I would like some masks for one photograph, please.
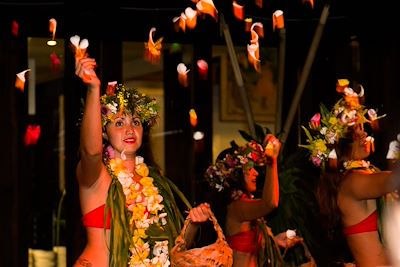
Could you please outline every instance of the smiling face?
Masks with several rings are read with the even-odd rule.
[[[245,189],[249,192],[251,193],[256,191],[257,187],[256,183],[259,172],[258,174],[257,170],[253,167],[251,167],[244,170]]]
[[[143,126],[139,118],[130,114],[118,114],[114,116],[112,121],[107,124],[106,128],[106,132],[108,137],[108,141],[115,150],[116,156],[121,157],[121,153],[123,152],[127,158],[135,158],[137,150],[139,149],[142,143],[143,131]]]

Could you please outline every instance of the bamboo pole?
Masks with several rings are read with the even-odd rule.
[[[322,35],[324,27],[326,23],[329,12],[329,6],[330,5],[326,4],[323,9],[320,18],[316,31],[309,50],[308,55],[301,74],[300,80],[295,93],[284,127],[281,137],[282,147],[283,150],[286,140],[287,136],[290,131],[297,108],[303,91],[308,78],[311,67]]]
[[[221,14],[221,22],[222,28],[231,62],[236,81],[242,101],[243,106],[247,120],[251,136],[256,137],[255,126],[254,120],[247,93],[245,89],[243,80],[237,58],[234,48],[230,33],[229,28],[225,21],[223,16]]]
[[[278,84],[277,101],[278,109],[277,107],[276,120],[276,128],[275,132],[279,133],[282,129],[282,103],[283,99],[284,83],[285,62],[286,42],[286,30],[287,29],[283,28],[279,30],[279,40],[278,71]]]

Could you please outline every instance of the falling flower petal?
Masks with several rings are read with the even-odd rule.
[[[178,76],[178,80],[181,85],[185,87],[189,86],[188,85],[188,79],[187,74],[189,71],[184,63],[179,63],[177,67]]]
[[[303,0],[303,3],[309,3],[312,9],[313,7],[314,9],[314,0]]]
[[[24,138],[24,142],[26,146],[30,145],[34,145],[38,143],[37,142],[40,136],[41,130],[40,125],[28,125],[27,129],[26,130]]]
[[[57,21],[53,18],[52,17],[49,21],[49,32],[53,33],[52,34],[52,40],[55,40],[56,26],[57,28]]]
[[[153,36],[156,30],[154,27],[150,29],[149,35],[149,39],[147,43],[145,43],[145,58],[152,63],[156,63],[159,62],[161,55],[162,43],[163,37],[159,38],[155,43],[153,40]]]
[[[284,22],[283,11],[281,10],[276,10],[273,14],[273,30],[275,30],[275,28],[281,29],[284,28]]]
[[[259,41],[258,43],[259,36],[263,37],[264,33],[263,28],[263,24],[259,22],[255,23],[254,22],[250,29],[251,35],[250,45],[247,45],[248,57],[249,63],[253,65],[255,70],[258,72],[261,72],[261,67],[259,57]]]
[[[117,81],[111,81],[113,82],[108,82],[107,89],[106,88],[106,93],[108,96],[112,96],[115,95],[115,90],[117,86]]]
[[[204,80],[207,79],[208,75],[208,64],[205,60],[201,59],[197,61],[197,65],[199,76],[200,78]]]
[[[251,28],[252,22],[252,18],[246,18],[245,21],[245,32],[249,32]]]
[[[193,10],[193,9],[189,7],[185,9],[186,23],[187,27],[190,29],[194,29],[197,23],[197,11]]]
[[[244,6],[242,5],[240,5],[235,1],[232,2],[233,8],[233,13],[235,17],[239,20],[243,20],[244,18]]]
[[[12,22],[11,29],[11,33],[16,37],[18,36],[19,32],[19,25],[14,19]]]
[[[27,69],[17,74],[16,75],[15,87],[23,92],[24,90],[26,80],[28,77],[28,73],[30,70],[31,69]]]
[[[55,72],[55,73],[60,71],[61,61],[57,54],[54,52],[53,51],[50,55],[51,67],[53,72]]]
[[[258,34],[259,37],[263,38],[264,36],[263,24],[260,22],[255,22],[257,23],[253,23],[250,30],[253,31]]]
[[[263,4],[263,0],[255,0],[255,5],[259,7],[260,8],[262,8]]]
[[[259,46],[258,42],[254,44],[247,45],[249,63],[253,65],[255,70],[258,72],[262,71],[261,70],[260,62],[259,57]]]
[[[190,123],[192,127],[196,127],[197,125],[197,115],[195,110],[194,109],[190,109],[189,114],[190,119]]]
[[[185,14],[183,13],[181,13],[181,16],[173,18],[173,22],[175,26],[175,31],[178,32],[180,30],[182,30],[184,33],[186,29],[186,19],[187,19]]]
[[[202,14],[207,14],[211,16],[216,20],[218,19],[218,12],[212,0],[200,0],[196,3],[196,7],[198,11]]]

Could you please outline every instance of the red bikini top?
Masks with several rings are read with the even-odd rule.
[[[231,236],[226,236],[226,239],[230,247],[234,250],[247,253],[254,254],[257,252],[257,248],[256,235],[256,231],[254,230],[251,230],[247,231],[241,232]]]
[[[375,211],[366,218],[360,222],[354,225],[344,228],[343,231],[346,236],[349,235],[367,232],[377,231],[378,229],[378,213],[376,209]]]
[[[82,222],[85,227],[105,228],[104,227],[104,218],[105,204],[104,204],[85,214],[82,218]],[[110,225],[111,213],[110,211],[107,216],[107,218],[106,229],[110,229]]]

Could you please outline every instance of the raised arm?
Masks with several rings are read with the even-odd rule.
[[[228,207],[229,213],[236,217],[236,220],[243,221],[251,220],[262,217],[269,213],[277,207],[279,202],[279,191],[278,168],[278,157],[281,145],[280,141],[274,135],[267,135],[264,141],[266,145],[265,151],[268,161],[262,195],[261,199],[254,199],[238,200],[232,203]]]
[[[80,132],[80,161],[77,168],[77,174],[78,180],[81,186],[89,187],[97,181],[102,167],[102,126],[101,117],[100,94],[100,82],[95,72],[96,63],[93,58],[83,58],[77,60],[75,73],[87,86],[87,90],[83,117],[82,120]]]
[[[382,171],[375,173],[370,173],[366,171],[354,170],[348,174],[348,178],[343,182],[342,189],[343,187],[342,193],[350,194],[358,200],[377,198],[386,194],[394,191],[400,189],[400,166],[398,165],[391,171]]]

